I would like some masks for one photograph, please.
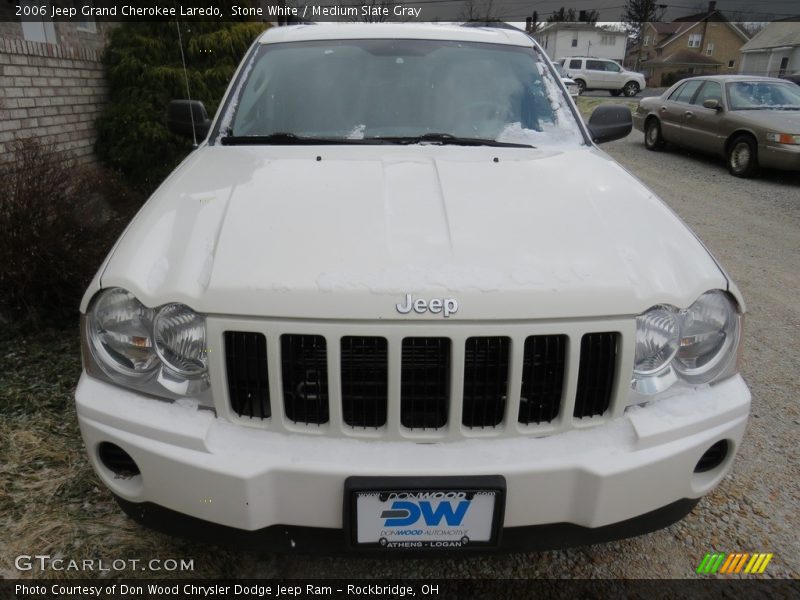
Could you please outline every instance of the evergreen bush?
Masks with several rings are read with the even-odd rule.
[[[257,35],[267,27],[266,23],[241,21],[155,22],[140,21],[123,23],[112,31],[103,58],[110,95],[110,102],[96,124],[98,136],[95,149],[99,158],[109,166],[121,172],[129,184],[147,194],[151,193],[159,184],[191,150],[191,142],[167,131],[164,112],[171,99],[186,99],[187,93],[177,28],[180,28],[191,97],[204,103],[209,113],[213,115],[238,64]],[[204,2],[203,5],[219,5],[225,12],[227,4],[223,2]]]

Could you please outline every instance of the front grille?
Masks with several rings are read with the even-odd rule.
[[[326,342],[324,336],[314,335],[283,334],[281,338],[281,358],[283,382],[284,408],[287,418],[296,423],[313,424],[325,424],[329,418],[327,357]]]
[[[380,337],[362,337],[348,336],[341,339],[341,375],[343,420],[348,426],[366,428],[370,427],[379,428],[386,424],[388,391],[388,370],[387,339]]]
[[[495,427],[502,422],[506,406],[509,362],[509,350],[510,340],[506,337],[473,337],[466,340],[465,353],[462,425],[472,428]]]
[[[402,347],[401,394],[401,422],[404,427],[411,429],[435,429],[443,427],[447,421],[447,412],[449,396],[450,350],[450,339],[441,337],[435,338],[420,337],[403,339]]]
[[[580,365],[574,413],[575,418],[591,417],[604,414],[609,408],[613,390],[618,340],[618,334],[610,332],[584,334],[581,343]]]
[[[577,420],[591,418],[599,424],[618,412],[614,408],[625,404],[627,388],[618,384],[629,372],[618,371],[622,334],[603,329],[610,326],[619,331],[631,331],[629,320],[606,320],[600,327],[587,321],[570,322],[553,334],[553,323],[478,325],[454,323],[417,324],[404,326],[348,322],[319,324],[279,321],[256,324],[241,319],[227,331],[224,319],[210,319],[209,334],[224,343],[225,366],[211,371],[226,376],[230,414],[274,431],[303,432],[370,438],[436,440],[535,433],[548,434],[578,426]],[[469,336],[472,328],[479,328],[481,336]],[[270,390],[280,390],[279,396],[270,397]],[[407,335],[411,332],[425,332],[427,336]],[[211,352],[211,361],[221,355]]]
[[[550,422],[558,416],[562,397],[567,340],[566,335],[545,335],[526,337],[523,359],[522,383],[518,421],[526,425]]]
[[[226,360],[228,391],[232,410],[238,415],[253,418],[265,419],[270,417],[271,413],[267,359],[266,337],[260,333],[226,331],[224,337]]]

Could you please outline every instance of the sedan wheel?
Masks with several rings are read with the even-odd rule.
[[[758,170],[757,149],[754,139],[749,136],[745,135],[740,135],[731,142],[728,151],[728,166],[729,172],[735,176],[744,178],[754,176]]]
[[[624,94],[628,97],[632,97],[639,93],[640,87],[638,83],[634,82],[628,82],[623,89]]]
[[[652,118],[646,123],[645,130],[645,145],[648,150],[659,150],[664,147],[665,142],[661,134],[660,125],[658,119]]]

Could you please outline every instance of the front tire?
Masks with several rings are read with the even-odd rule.
[[[660,124],[658,120],[654,118],[652,118],[646,122],[644,136],[645,145],[648,150],[655,151],[662,149],[665,145],[665,141],[661,133]]]
[[[638,83],[634,81],[632,81],[625,84],[623,91],[626,97],[632,97],[637,95],[640,91],[640,87]]]
[[[751,177],[757,174],[758,170],[757,145],[754,139],[749,135],[740,135],[733,139],[729,146],[727,155],[728,169],[731,174],[735,176],[744,178]]]
[[[584,81],[579,79],[578,78],[575,82],[577,86],[578,90],[578,95],[582,95],[586,90],[586,85]]]

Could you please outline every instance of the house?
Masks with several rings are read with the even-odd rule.
[[[800,23],[794,18],[790,20],[783,20],[770,23],[742,47],[739,71],[744,74],[781,77],[800,72]]]
[[[630,68],[643,72],[650,86],[656,87],[670,85],[682,77],[709,73],[726,74],[737,73],[740,49],[750,38],[737,24],[728,21],[716,7],[716,1],[710,1],[706,12],[683,17],[668,23],[646,23],[642,29],[641,46],[635,45],[627,52],[625,64]]]
[[[625,54],[627,36],[625,32],[581,22],[557,22],[548,24],[532,35],[553,61],[570,56],[589,56],[612,59],[621,62]]]
[[[113,24],[90,21],[55,22],[44,20],[21,21],[15,14],[15,3],[0,3],[0,156],[9,151],[9,145],[15,138],[36,137],[60,151],[71,151],[80,162],[93,162],[94,121],[103,109],[107,96],[107,92],[101,60],[101,54]],[[36,5],[50,5],[47,1]]]

